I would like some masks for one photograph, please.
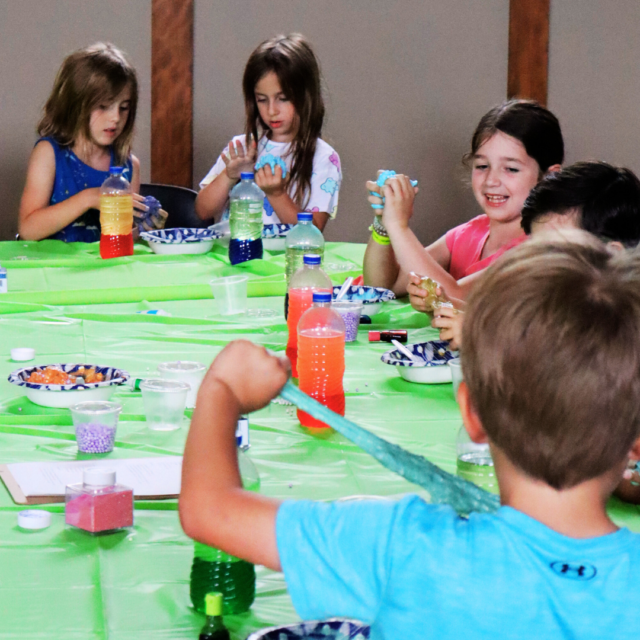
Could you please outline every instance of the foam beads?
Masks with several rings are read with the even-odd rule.
[[[273,174],[275,175],[276,165],[280,166],[282,170],[282,176],[283,180],[286,177],[287,171],[286,165],[282,158],[271,154],[266,154],[256,163],[255,167],[255,171],[257,171],[266,165],[270,165]]]
[[[474,512],[495,512],[499,506],[499,497],[484,490],[474,484],[446,472],[427,460],[381,438],[330,410],[313,399],[299,389],[289,379],[281,392],[281,397],[291,402],[301,410],[324,422],[375,458],[387,468],[408,480],[424,488],[429,492],[432,504],[448,504],[459,514],[464,515]]]
[[[376,183],[378,187],[383,187],[388,179],[396,175],[396,172],[392,170],[382,170],[379,174]],[[384,202],[386,198],[382,197],[382,204],[370,204],[371,208],[378,210],[384,208]],[[417,180],[411,180],[411,185],[415,187],[419,184]],[[370,190],[370,195],[381,197],[378,193]]]

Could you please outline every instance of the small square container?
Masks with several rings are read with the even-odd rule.
[[[332,302],[331,307],[340,314],[345,324],[345,342],[352,342],[357,339],[358,329],[363,308],[363,303],[359,301],[339,301],[335,302]]]
[[[65,492],[65,523],[94,534],[116,531],[133,525],[133,507],[134,497],[132,488],[116,484],[116,471],[99,467],[92,467],[83,471],[83,483],[67,485]]]
[[[114,446],[115,436],[119,417],[122,407],[119,403],[104,401],[88,401],[72,405],[70,409],[75,428],[78,450],[83,453],[101,454],[111,452]]]

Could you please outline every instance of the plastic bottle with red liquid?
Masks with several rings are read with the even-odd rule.
[[[304,255],[303,260],[303,267],[294,274],[291,279],[288,292],[289,298],[289,307],[287,319],[288,331],[288,339],[286,354],[291,362],[293,378],[298,378],[297,365],[297,333],[298,323],[302,315],[313,303],[312,294],[319,291],[332,293],[332,282],[320,267],[321,259],[320,255]]]
[[[101,187],[100,204],[100,223],[101,227],[100,248],[100,254],[103,259],[133,255],[133,197],[130,183],[123,176],[123,167],[112,166],[109,170],[110,174]]]
[[[313,293],[313,306],[304,313],[298,324],[298,358],[299,388],[322,404],[340,415],[345,415],[345,398],[343,386],[343,379],[345,368],[345,325],[339,313],[331,308],[331,293]],[[297,416],[302,425],[309,428],[329,428],[326,424],[298,409]]]

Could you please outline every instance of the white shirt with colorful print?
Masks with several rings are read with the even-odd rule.
[[[305,200],[305,212],[325,212],[332,218],[336,218],[339,192],[342,179],[340,160],[334,148],[318,137],[313,162],[310,193]],[[291,143],[275,142],[263,136],[258,143],[257,161],[267,154],[282,158],[289,172],[292,160]],[[214,165],[199,185],[202,189],[212,182],[226,167],[221,154]],[[281,222],[265,196],[263,211],[263,224],[275,224]],[[245,136],[241,135],[233,138],[234,143],[240,141],[246,149]],[[228,201],[226,202],[223,218],[228,218]],[[288,195],[292,195],[294,188],[290,185]],[[222,152],[228,154],[228,144]]]

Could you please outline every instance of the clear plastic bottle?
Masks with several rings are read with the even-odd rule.
[[[229,247],[229,259],[232,265],[255,259],[260,259],[263,255],[262,232],[263,225],[262,217],[264,194],[254,182],[254,174],[250,172],[242,172],[240,182],[230,191],[230,217],[229,221],[231,237]]]
[[[298,358],[299,388],[318,401],[340,415],[345,415],[345,399],[343,387],[343,379],[345,368],[345,325],[339,313],[331,308],[331,293],[313,293],[313,306],[304,313],[298,324]],[[303,426],[311,428],[329,428],[326,424],[298,409],[297,416]]]
[[[298,378],[297,363],[298,337],[297,333],[298,323],[303,313],[313,305],[313,292],[332,292],[332,284],[330,279],[320,267],[321,259],[320,255],[304,255],[302,268],[297,271],[291,279],[289,291],[289,306],[287,318],[288,332],[288,339],[286,354],[292,364],[292,377]]]
[[[285,242],[285,259],[287,284],[289,285],[292,276],[303,266],[303,255],[315,254],[323,257],[325,241],[322,233],[313,223],[313,215],[310,213],[303,212],[298,214],[298,224],[287,234]]]
[[[230,640],[230,635],[228,630],[224,625],[222,616],[223,614],[223,594],[219,592],[205,594],[205,606],[206,622],[199,635],[199,640]]]
[[[190,580],[190,595],[192,603],[196,610],[204,612],[206,594],[213,592],[219,592],[223,594],[225,612],[229,614],[241,613],[249,610],[255,597],[255,566],[250,563],[198,542],[194,542],[194,556]],[[243,451],[238,450],[239,465],[244,489],[258,491],[260,483],[258,471],[252,461]]]
[[[488,444],[478,444],[473,442],[468,435],[464,426],[461,426],[457,436],[456,448],[457,450],[457,475],[493,493],[498,493],[499,490],[495,474],[494,465]]]
[[[100,223],[101,227],[100,248],[100,254],[103,259],[133,255],[133,201],[131,185],[123,176],[123,167],[112,166],[109,170],[109,176],[102,185],[100,199]]]

